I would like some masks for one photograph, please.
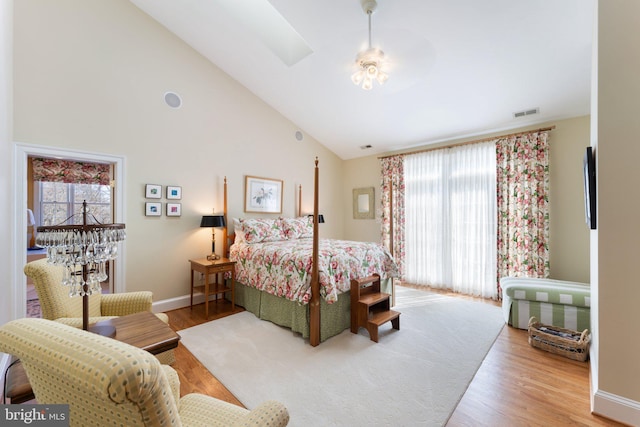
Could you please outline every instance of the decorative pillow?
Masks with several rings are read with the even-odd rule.
[[[243,220],[237,218],[233,218],[233,222],[235,235],[234,243],[236,242],[241,243],[245,241],[244,236],[244,234],[241,221]]]
[[[246,243],[254,243],[284,240],[287,238],[282,231],[282,223],[280,218],[277,219],[240,219],[240,223],[242,228],[242,234]]]
[[[283,227],[282,225],[283,232],[287,239],[309,238],[313,237],[313,217],[307,216],[295,218],[282,218]]]

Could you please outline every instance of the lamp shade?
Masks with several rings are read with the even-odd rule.
[[[324,218],[322,214],[318,214],[318,223],[325,223]],[[307,216],[312,217],[314,216],[311,214]]]
[[[35,225],[35,220],[33,212],[31,209],[27,209],[27,224],[28,226],[32,226]]]
[[[202,216],[200,227],[211,227],[215,228],[220,227],[225,227],[226,225],[225,220],[223,215],[204,215],[206,216]]]

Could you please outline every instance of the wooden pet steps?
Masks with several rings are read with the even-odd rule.
[[[399,312],[390,309],[390,294],[384,293],[380,291],[380,276],[376,274],[365,278],[351,280],[351,332],[357,334],[360,327],[366,328],[372,341],[378,342],[378,327],[391,320],[393,329],[400,330],[400,325]]]

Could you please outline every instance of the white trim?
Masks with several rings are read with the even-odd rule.
[[[635,401],[600,390],[597,390],[594,396],[592,413],[629,425],[640,425],[640,402]]]
[[[159,313],[189,307],[190,305],[190,295],[185,295],[177,297],[154,302],[152,304],[152,311],[155,313]],[[202,304],[204,301],[204,296],[201,292],[197,294],[194,294],[194,306],[198,304]],[[210,295],[209,298],[210,303],[215,303],[215,295]]]
[[[26,278],[23,272],[23,268],[26,263],[27,247],[25,236],[27,231],[26,217],[25,213],[27,208],[27,162],[29,156],[41,156],[68,159],[82,161],[107,162],[116,164],[115,173],[114,222],[126,223],[125,188],[125,157],[107,154],[15,142],[14,149],[14,175],[13,180],[15,200],[14,207],[15,225],[11,228],[18,231],[13,235],[13,248],[15,248],[15,260],[12,274],[16,281],[9,292],[12,299],[12,319],[26,317]],[[114,292],[119,293],[126,291],[126,244],[120,248],[120,255],[118,259],[118,266],[115,273],[115,287]]]

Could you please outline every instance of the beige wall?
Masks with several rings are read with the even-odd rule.
[[[590,143],[590,123],[589,116],[554,122],[556,129],[550,132],[550,276],[555,279],[590,283],[589,241],[589,229],[585,220],[584,184],[583,175],[583,159],[586,148]]]
[[[551,277],[556,279],[589,282],[589,230],[585,223],[582,169],[582,162],[584,151],[590,140],[589,134],[590,130],[589,116],[555,121],[541,125],[514,130],[514,132],[548,126],[556,127],[550,134],[550,261]],[[380,241],[380,214],[379,210],[380,180],[380,167],[377,155],[344,161],[345,186],[343,190],[345,208],[345,234],[348,239],[371,241]],[[375,186],[377,211],[375,220],[354,220],[350,208],[352,188]],[[448,144],[462,142],[466,140],[451,140]],[[417,146],[413,151],[421,149]]]
[[[342,191],[343,197],[342,201],[345,208],[343,212],[345,229],[345,238],[351,240],[377,242],[381,242],[381,236],[380,185],[381,181],[380,170],[380,163],[377,156],[370,156],[349,160],[343,162],[344,185]],[[353,219],[353,189],[374,187],[374,195],[375,219]]]
[[[621,420],[632,425],[640,424],[640,364],[637,359],[640,352],[640,339],[636,330],[640,322],[640,285],[638,277],[638,244],[640,236],[638,185],[640,181],[640,169],[637,162],[640,157],[640,122],[637,117],[640,106],[640,52],[636,46],[640,36],[638,21],[640,14],[640,2],[629,0],[599,1],[597,64],[596,72],[597,92],[594,104],[595,112],[594,145],[597,161],[597,184],[598,228],[592,235],[594,285],[598,288],[591,308],[597,319],[596,341],[592,383],[595,388],[594,409],[598,412]]]
[[[342,160],[307,135],[300,142],[294,137],[298,128],[126,0],[22,0],[15,3],[15,69],[14,140],[18,142],[122,156],[126,156],[126,290],[153,290],[156,302],[189,294],[189,259],[205,256],[210,250],[210,229],[199,229],[200,215],[223,210],[223,177],[228,177],[230,217],[243,216],[244,176],[250,175],[284,180],[283,216],[294,216],[297,212],[297,187],[303,184],[303,210],[312,211],[313,166],[315,157],[319,156],[321,177],[320,203],[327,222],[321,228],[322,237],[339,237],[342,232]],[[144,187],[146,183],[182,186],[182,217],[144,217]],[[183,107],[171,110],[163,101],[163,93],[173,90],[182,96]],[[218,234],[218,250],[223,235]]]

